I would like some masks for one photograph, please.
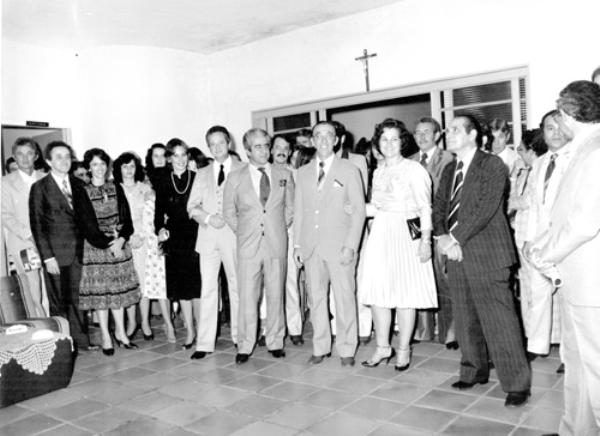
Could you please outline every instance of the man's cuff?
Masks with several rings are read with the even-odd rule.
[[[47,263],[53,260],[55,260],[55,257],[51,257],[51,258],[46,259],[45,258],[44,263]]]

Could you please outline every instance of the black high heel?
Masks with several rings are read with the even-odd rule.
[[[140,328],[140,326],[141,325],[137,324],[134,330],[131,334],[127,334],[127,338],[131,340],[132,339],[135,337]]]
[[[390,360],[396,355],[394,348],[390,347],[391,351],[389,356],[380,357],[379,360],[375,360],[371,359],[361,362],[363,366],[371,368],[373,367],[377,367],[381,362],[386,361],[386,364],[389,364]],[[388,348],[386,347],[376,347],[379,348]]]
[[[134,343],[133,342],[125,343],[115,337],[115,341],[117,345],[117,346],[121,347],[122,346],[126,349],[130,350],[133,349],[139,349],[139,347]]]
[[[147,335],[144,333],[143,332],[143,337],[145,341],[150,341],[154,340],[154,333],[152,332],[151,334]]]
[[[182,347],[184,350],[188,350],[192,347],[196,340],[195,336],[194,338],[190,343],[186,343],[182,345]]]
[[[459,345],[457,341],[452,341],[445,344],[446,349],[451,350],[455,350],[459,348]]]
[[[102,348],[102,353],[107,356],[111,356],[114,355],[114,347],[110,347],[112,348]]]
[[[408,357],[408,363],[401,365],[396,364],[394,367],[396,371],[404,371],[408,369],[410,365],[410,362],[412,351],[410,348],[406,349],[399,348],[399,357],[401,354]]]

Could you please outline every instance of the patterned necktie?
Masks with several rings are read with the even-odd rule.
[[[558,154],[554,153],[550,156],[550,161],[547,168],[544,181],[543,197],[543,201],[545,204],[546,198],[546,194],[550,179],[555,169],[556,164],[555,162],[557,155]]]
[[[450,205],[450,212],[448,218],[448,227],[450,232],[456,227],[457,223],[458,213],[463,183],[463,163],[461,160],[457,165],[451,198]]]
[[[222,163],[220,166],[220,170],[219,170],[217,182],[218,186],[221,186],[225,179],[224,169],[224,165]]]
[[[61,189],[71,209],[73,209],[73,200],[72,195],[69,189],[66,178],[64,178],[62,184],[62,189]]]
[[[269,197],[270,193],[270,182],[264,167],[259,167],[258,170],[262,173],[259,186],[259,194],[261,203],[264,207]]]
[[[420,163],[425,169],[427,166],[427,160],[428,156],[427,153],[422,153],[420,161]]]
[[[319,161],[319,171],[317,185],[320,186],[325,176],[324,168],[325,164],[322,160],[320,163]]]

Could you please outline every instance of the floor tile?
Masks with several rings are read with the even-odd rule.
[[[0,426],[0,435],[13,436],[21,436],[30,435],[64,424],[60,421],[44,414],[33,414],[33,415],[22,418],[6,425]]]
[[[331,409],[338,409],[347,405],[356,400],[356,396],[352,393],[327,389],[321,389],[314,393],[309,395],[300,401],[317,406],[324,407]]]
[[[86,436],[94,434],[87,430],[69,424],[65,424],[37,434],[36,436]],[[1,429],[0,432],[1,435]]]
[[[277,364],[268,367],[258,372],[258,373],[262,375],[266,375],[277,378],[282,379],[290,380],[297,376],[306,370],[306,369],[301,366],[284,363],[275,363]]]
[[[32,411],[17,404],[0,409],[0,425],[5,425],[9,423],[25,417],[33,414]]]
[[[372,432],[367,435],[370,436],[431,436],[432,434],[430,431],[415,429],[403,426],[392,424],[384,424],[376,429]]]
[[[429,431],[436,432],[440,431],[448,425],[451,421],[455,419],[458,415],[454,413],[416,406],[409,406],[395,415],[390,419],[394,423]]]
[[[105,436],[124,436],[122,435],[133,436],[163,435],[175,428],[175,426],[164,422],[160,420],[145,416],[125,423],[103,434]]]
[[[412,368],[407,371],[401,373],[393,380],[400,382],[411,383],[423,387],[435,387],[443,383],[451,377],[453,376],[447,373],[435,371],[419,367],[415,368]]]
[[[262,375],[254,374],[247,375],[248,376],[228,382],[225,384],[242,390],[254,392],[258,392],[280,383],[282,380],[271,377],[267,377]]]
[[[211,409],[199,405],[195,402],[184,401],[180,402],[177,402],[165,408],[158,410],[150,415],[164,422],[179,426],[184,426],[200,419],[213,412]]]
[[[512,436],[539,436],[546,432],[542,431],[544,430],[524,427],[518,427],[509,435]]]
[[[452,423],[443,431],[442,435],[469,436],[507,436],[513,429],[515,426],[500,422],[468,417],[460,417]]]
[[[133,380],[138,378],[152,375],[157,373],[153,371],[137,367],[133,367],[124,370],[109,374],[103,377],[104,379],[117,382],[125,382]]]
[[[337,434],[347,436],[360,436],[367,435],[380,425],[377,422],[343,413],[336,413],[327,417],[321,421],[309,427],[307,431],[320,435],[329,436]]]
[[[288,427],[285,427],[275,424],[263,422],[255,422],[238,430],[231,434],[231,436],[291,436],[296,434],[296,430]]]
[[[163,357],[140,365],[141,369],[142,368],[159,372],[166,371],[174,368],[178,366],[182,366],[188,362],[170,357]]]
[[[161,393],[175,397],[188,400],[197,400],[204,396],[206,391],[211,388],[210,386],[187,379],[184,379],[176,383],[164,386],[158,390]]]
[[[490,381],[485,384],[477,384],[470,389],[462,390],[458,390],[451,387],[451,385],[459,380],[459,376],[452,376],[441,384],[436,387],[440,389],[446,390],[452,392],[459,392],[462,394],[479,396],[480,395],[485,394],[497,388],[500,392],[503,392],[496,381]],[[507,395],[505,394],[499,398],[503,398]]]
[[[562,416],[562,412],[555,410],[557,409],[541,406],[539,407],[535,407],[526,419],[522,423],[523,426],[546,430],[550,432],[554,432],[558,430],[559,424]]]
[[[312,425],[331,413],[330,409],[325,408],[303,403],[289,403],[276,411],[266,418],[266,421],[298,429],[304,429]]]
[[[536,387],[540,388],[549,389],[553,387],[562,377],[561,375],[554,373],[547,373],[534,371],[532,374],[532,387]]]
[[[504,407],[504,400],[492,398],[483,397],[467,409],[464,413],[471,416],[485,418],[504,422],[515,425],[519,423],[531,412],[532,408],[530,405],[525,405],[521,407]]]
[[[190,375],[194,380],[203,383],[213,385],[219,385],[228,383],[242,378],[247,376],[247,374],[242,372],[228,369],[218,368],[202,368],[202,371],[198,371],[197,373]],[[199,365],[192,365],[197,367]]]
[[[78,419],[73,422],[76,426],[82,427],[96,433],[99,433],[109,431],[127,422],[137,419],[140,415],[133,412],[124,410],[117,407],[113,407],[100,412]]]
[[[51,409],[48,409],[45,413],[56,418],[63,420],[72,420],[80,418],[84,416],[104,410],[110,407],[108,404],[86,398],[82,398],[66,405]]]
[[[343,412],[356,416],[377,420],[389,420],[394,415],[404,408],[402,404],[392,401],[385,400],[372,397],[366,397],[354,402],[342,409]]]
[[[273,365],[277,363],[272,360],[260,359],[251,357],[246,363],[242,364],[236,364],[234,360],[236,356],[231,356],[231,364],[226,368],[230,369],[234,369],[245,372],[252,373],[256,372]]]
[[[419,368],[424,369],[451,374],[457,374],[459,369],[459,363],[453,360],[433,357],[426,360],[419,365],[418,366]]]
[[[552,390],[548,390],[537,403],[538,406],[550,407],[562,411],[564,404],[564,394],[562,391]]]
[[[195,399],[199,403],[209,407],[216,407],[223,408],[233,403],[249,396],[251,393],[237,389],[224,386],[220,386],[216,387],[212,387],[199,392],[199,396]]]
[[[289,382],[285,381],[260,391],[262,395],[270,396],[278,399],[291,401],[298,400],[318,390],[316,386],[301,383]]]
[[[331,388],[356,393],[354,394],[364,395],[370,393],[386,382],[382,380],[370,377],[366,377],[352,374],[345,377],[328,386]]]
[[[197,431],[209,436],[224,436],[229,435],[235,431],[253,422],[253,419],[247,416],[239,415],[234,413],[223,411],[216,411],[199,420],[185,426],[183,427],[193,431]]]
[[[372,393],[371,396],[395,401],[407,404],[412,402],[423,396],[428,390],[413,384],[390,381]]]
[[[70,389],[62,389],[55,391],[20,402],[19,406],[38,412],[42,412],[48,409],[68,404],[78,399],[82,398],[85,395],[76,389]]]
[[[240,414],[249,415],[255,418],[261,419],[265,416],[270,414],[284,406],[287,402],[258,395],[251,395],[230,405],[226,408],[229,410]]]
[[[123,409],[132,411],[141,414],[147,414],[151,415],[155,412],[164,408],[183,401],[182,399],[170,396],[157,391],[155,391],[150,393],[137,397],[122,404],[119,407]]]
[[[453,392],[434,389],[418,400],[415,404],[422,406],[455,412],[461,412],[476,401],[476,397]]]
[[[314,385],[318,387],[324,387],[329,386],[345,377],[345,374],[324,369],[318,368],[318,364],[317,367],[312,367],[304,372],[293,378],[293,381],[303,383],[310,384]]]

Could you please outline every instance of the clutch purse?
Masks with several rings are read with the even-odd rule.
[[[41,260],[39,254],[35,248],[29,247],[31,248],[22,249],[20,252],[20,256],[24,270],[24,271],[28,272],[33,270],[40,269],[42,265]]]
[[[421,238],[421,230],[420,225],[421,227],[420,218],[418,217],[410,219],[406,220],[411,239],[416,240]]]

